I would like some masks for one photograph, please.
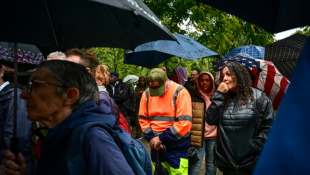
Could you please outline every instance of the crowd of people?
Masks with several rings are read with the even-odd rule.
[[[9,151],[13,128],[13,84],[3,80],[4,72],[0,66],[0,147],[2,163],[0,167],[0,175],[9,174],[72,174],[72,166],[75,172],[90,174],[135,174],[134,167],[126,159],[109,132],[99,127],[92,127],[83,133],[82,140],[82,156],[77,158],[68,164],[67,152],[74,148],[69,147],[72,137],[77,128],[82,125],[95,122],[111,128],[119,127],[125,132],[131,133],[135,128],[133,139],[146,139],[151,145],[151,159],[156,173],[157,163],[164,167],[166,173],[174,175],[181,174],[198,175],[205,158],[205,175],[215,175],[218,168],[225,175],[250,175],[254,169],[255,164],[267,138],[274,116],[272,103],[263,92],[253,87],[251,75],[245,66],[237,62],[229,62],[223,68],[219,85],[215,84],[213,75],[209,72],[192,71],[190,80],[188,71],[183,67],[174,67],[171,76],[167,76],[167,67],[155,68],[149,71],[147,75],[140,77],[133,91],[135,96],[135,112],[129,111],[125,104],[130,95],[131,86],[121,81],[119,73],[112,71],[105,65],[100,65],[94,49],[69,49],[66,53],[55,52],[48,55],[47,61],[40,63],[30,78],[28,84],[18,89],[17,135],[20,139],[19,143],[20,153],[16,155]],[[33,144],[33,123],[39,123],[47,128],[48,132],[39,136]],[[30,151],[32,146],[39,149],[34,154]]]

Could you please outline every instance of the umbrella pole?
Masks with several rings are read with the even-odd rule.
[[[210,72],[210,62],[208,57],[208,72]]]
[[[18,149],[19,145],[19,140],[18,140],[16,131],[17,129],[17,108],[18,110],[17,101],[17,74],[18,70],[17,61],[17,0],[15,0],[15,31],[14,50],[14,54],[15,52],[14,59],[14,103],[13,128],[13,136],[10,141],[10,150],[17,156],[17,155],[19,151]],[[17,162],[17,158],[15,160],[16,164]]]
[[[168,74],[168,69],[166,56],[167,54],[165,52],[165,60],[166,70]]]

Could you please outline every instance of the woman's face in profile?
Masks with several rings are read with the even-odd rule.
[[[233,72],[229,72],[231,71],[227,68],[229,67],[225,67],[222,72],[223,80],[223,82],[227,84],[229,91],[236,92],[237,90],[237,82],[236,77],[235,77]]]

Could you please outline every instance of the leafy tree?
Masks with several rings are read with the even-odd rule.
[[[274,41],[274,36],[256,25],[249,23],[239,18],[229,14],[207,5],[199,3],[194,0],[144,0],[144,2],[162,21],[172,33],[184,34],[192,38],[212,50],[218,53],[222,58],[231,50],[237,47],[250,44],[255,45],[264,46]],[[123,64],[123,55],[124,53],[122,49],[97,48],[98,50],[98,55],[101,61],[109,66],[111,70],[117,70],[120,74],[123,77],[129,74],[144,75],[148,72],[148,69],[137,66]],[[215,58],[202,58],[194,61],[190,61],[179,57],[173,57],[167,61],[167,67],[170,74],[171,74],[173,68],[179,66],[186,67],[190,74],[192,70],[215,72],[211,63],[219,59]],[[158,67],[166,65],[166,63],[161,63]]]
[[[123,49],[111,48],[92,48],[97,52],[97,56],[99,60],[99,63],[102,64],[106,65],[109,67],[110,71],[115,71],[119,73],[120,74],[120,78],[122,79],[126,76],[131,74],[139,76],[145,76],[148,71],[148,69],[140,66],[138,66],[126,64],[123,63],[124,57],[124,51]]]

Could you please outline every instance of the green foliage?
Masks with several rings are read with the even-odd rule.
[[[229,14],[207,5],[199,3],[194,0],[143,0],[146,5],[157,15],[172,33],[184,34],[192,38],[212,50],[218,53],[222,58],[231,50],[237,47],[250,44],[262,46],[274,42],[274,36],[256,25],[249,23],[239,18]],[[115,70],[119,72],[122,78],[128,74],[145,75],[148,71],[148,69],[137,66],[123,64],[123,49],[96,48],[101,62],[109,66],[111,70]],[[189,75],[192,70],[203,71],[208,71],[214,74],[212,62],[219,60],[216,58],[202,58],[192,61],[177,57],[167,60],[167,67],[170,74],[171,74],[174,67],[181,66],[187,68]],[[166,66],[166,63],[162,63],[156,67]],[[191,27],[195,29],[188,29]]]
[[[310,36],[310,26],[308,26],[300,28],[303,30],[298,30],[293,34],[292,35],[296,34],[297,33],[304,34],[302,35]]]
[[[123,63],[124,57],[124,51],[123,49],[111,48],[92,48],[97,52],[97,56],[100,64],[103,64],[109,67],[110,71],[115,71],[119,73],[120,77],[120,79],[122,79],[126,76],[131,74],[139,76],[145,76],[148,71],[148,69],[140,66],[138,66],[126,64]]]

